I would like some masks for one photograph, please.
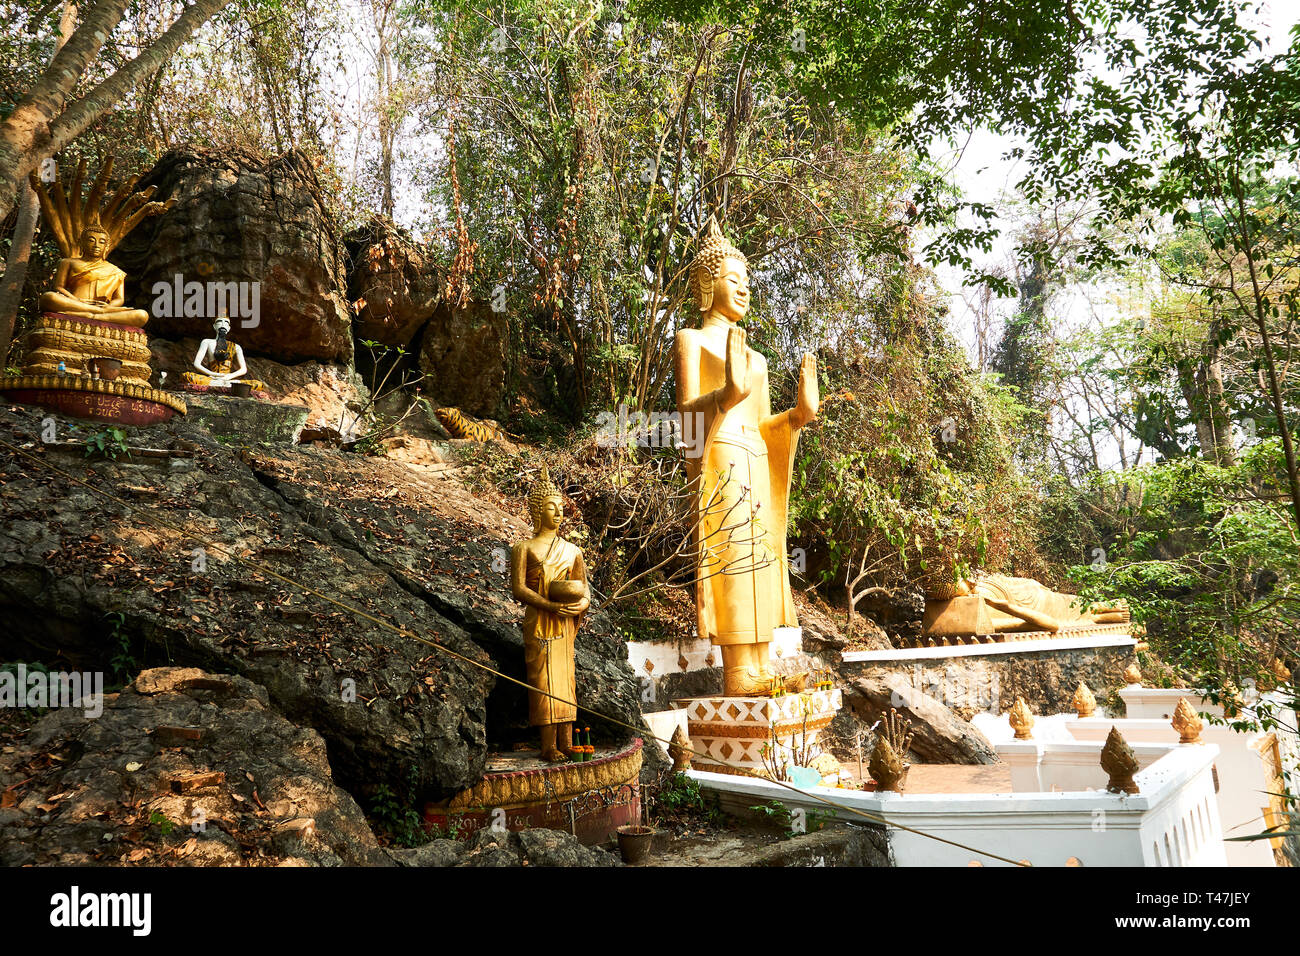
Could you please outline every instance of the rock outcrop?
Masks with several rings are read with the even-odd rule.
[[[333,782],[324,740],[312,729],[295,726],[272,710],[265,689],[241,677],[185,667],[145,670],[121,693],[108,695],[98,717],[76,707],[52,710],[0,754],[0,788],[5,788],[8,806],[0,806],[0,865],[389,865],[355,799]]]
[[[479,417],[494,417],[498,412],[505,390],[508,333],[505,315],[492,310],[489,303],[473,303],[464,309],[439,306],[430,319],[420,340],[418,360],[428,394],[441,404],[454,406],[471,415]]]
[[[171,662],[240,674],[265,686],[275,707],[292,721],[315,728],[329,742],[331,763],[341,783],[360,794],[383,783],[397,795],[446,796],[479,780],[486,755],[486,699],[495,679],[477,665],[490,661],[467,633],[339,538],[366,539],[349,510],[359,498],[393,493],[393,479],[372,472],[368,480],[331,469],[336,459],[384,467],[325,450],[294,452],[310,473],[301,513],[272,488],[293,486],[290,473],[273,480],[193,423],[181,420],[148,432],[144,443],[185,457],[99,462],[88,468],[74,456],[48,453],[59,471],[75,473],[113,497],[109,499],[4,452],[0,461],[0,659],[38,661],[108,671]],[[22,411],[25,427],[9,413],[0,413],[0,436],[38,451],[36,414]],[[371,618],[358,617],[303,590],[296,581],[362,610]],[[459,658],[381,626],[386,620],[444,646]],[[468,560],[454,544],[432,560]],[[258,563],[254,572],[226,556],[232,553]]]
[[[438,266],[428,248],[410,239],[402,230],[380,219],[374,219],[345,237],[350,264],[348,294],[356,311],[355,338],[408,349],[424,377],[422,389],[439,404],[452,405],[476,417],[494,417],[499,413],[506,383],[508,331],[505,313],[492,310],[490,303],[471,303],[461,309],[441,301],[441,280]]]
[[[127,300],[151,312],[150,334],[172,337],[210,335],[211,319],[208,315],[159,315],[153,290],[156,283],[173,284],[178,274],[184,282],[260,283],[256,326],[236,318],[232,334],[245,350],[288,362],[312,359],[349,364],[353,347],[344,250],[310,158],[296,149],[272,160],[240,150],[207,151],[184,146],[167,152],[139,182],[139,188],[157,186],[156,200],[177,200],[168,212],[140,223],[113,253],[111,259],[128,273]]]
[[[977,729],[940,702],[914,687],[902,675],[888,673],[878,676],[854,679],[843,688],[845,708],[857,721],[870,726],[894,708],[903,719],[911,722],[911,731],[914,735],[910,750],[914,758],[925,763],[986,764],[996,763],[998,758],[992,745]],[[869,739],[864,745],[869,752],[871,743]],[[838,736],[843,739],[849,736],[842,732]]]
[[[433,315],[440,299],[440,283],[436,265],[424,248],[414,242],[401,230],[381,218],[374,218],[344,238],[349,257],[348,294],[356,310],[354,329],[357,339],[375,341],[386,346],[410,346],[417,333]]]
[[[461,483],[399,462],[316,447],[270,447],[218,442],[199,424],[182,419],[129,436],[128,442],[169,451],[171,457],[85,462],[81,455],[48,450],[39,440],[42,412],[0,406],[0,437],[46,459],[63,475],[0,450],[0,658],[107,671],[170,663],[238,674],[265,686],[271,704],[291,721],[316,729],[326,741],[337,781],[362,798],[382,784],[400,800],[440,800],[479,781],[487,755],[488,725],[510,727],[526,698],[522,689],[499,682],[486,668],[523,671],[517,606],[510,597],[502,555],[525,530],[523,518],[470,494]],[[595,614],[579,638],[579,701],[639,727],[638,686],[611,628]],[[634,731],[610,725],[604,739],[630,737]],[[111,497],[93,492],[64,475],[80,478]],[[396,633],[381,622],[409,630],[420,639]],[[324,599],[332,597],[362,612],[353,613]]]
[[[609,867],[622,865],[616,856],[598,848],[582,846],[571,834],[545,829],[530,829],[517,832],[484,830],[465,841],[442,839],[411,849],[390,849],[389,856],[400,865],[414,867],[501,867],[524,866],[559,867]]]

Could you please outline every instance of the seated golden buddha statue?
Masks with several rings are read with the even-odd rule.
[[[105,259],[110,241],[108,230],[97,224],[90,224],[83,229],[79,238],[80,256],[63,258],[58,266],[53,289],[41,295],[40,304],[42,312],[88,317],[100,321],[138,328],[143,327],[150,317],[146,311],[124,307],[124,272]]]
[[[109,158],[84,196],[82,186],[86,171],[85,160],[79,163],[70,182],[56,180],[50,189],[35,176],[30,177],[45,220],[64,258],[59,263],[52,288],[40,297],[42,314],[28,335],[28,349],[22,371],[26,376],[65,375],[74,379],[90,375],[89,362],[96,357],[121,361],[119,381],[147,386],[150,379],[150,352],[143,328],[150,314],[124,305],[124,272],[105,258],[142,218],[166,211],[175,201],[153,202],[154,187],[133,193],[136,177],[129,177],[102,206],[114,164]]]
[[[192,365],[198,372],[181,372],[181,380],[190,385],[225,387],[240,381],[256,390],[264,390],[267,386],[259,380],[245,377],[248,370],[242,348],[227,336],[232,324],[227,316],[221,314],[213,322],[215,337],[202,340]]]
[[[1127,609],[1117,606],[1101,606],[1081,607],[1077,596],[1054,591],[1034,579],[995,574],[981,574],[958,582],[953,588],[928,594],[922,632],[925,637],[984,635],[1014,632],[1043,631],[1054,634],[1069,630],[1101,624],[1122,624],[1128,621]]]

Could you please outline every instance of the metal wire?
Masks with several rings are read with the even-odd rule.
[[[237,554],[225,545],[208,539],[204,534],[185,528],[57,468],[42,458],[0,438],[0,445],[73,483],[114,502],[129,512],[155,525],[203,542],[205,546],[244,566],[306,592],[343,610],[402,636],[416,641],[527,690],[540,694],[667,746],[672,742],[656,736],[644,729],[529,684],[398,625],[382,619],[242,555]],[[841,812],[901,830],[1012,865],[1027,866],[1024,862],[1014,860],[887,819],[881,815],[849,806],[799,788],[785,781],[770,779],[771,783]],[[758,777],[751,769],[710,755],[709,760],[739,771],[742,775]],[[695,751],[687,749],[694,756]]]

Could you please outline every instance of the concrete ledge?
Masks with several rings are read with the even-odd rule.
[[[212,394],[186,393],[190,419],[198,421],[219,439],[230,439],[238,442],[252,444],[294,443],[310,413],[310,409],[301,405],[263,401],[253,398],[238,398]]]
[[[744,813],[753,805],[774,802],[866,826],[884,819],[892,866],[965,866],[974,859],[985,865],[1008,865],[1006,861],[1027,860],[1036,865],[1063,866],[1073,857],[1087,866],[1151,866],[1224,865],[1225,859],[1211,772],[1219,748],[1209,745],[1197,747],[1168,747],[1165,754],[1135,776],[1141,793],[1076,792],[991,794],[893,794],[815,787],[800,792],[763,779],[689,771],[702,788],[717,792],[723,810]],[[1106,821],[1098,830],[1097,819]]]
[[[894,663],[978,656],[1013,656],[1030,653],[1109,647],[1133,647],[1138,642],[1130,635],[1094,635],[1085,637],[1032,640],[968,645],[846,652],[841,656],[845,663],[861,662]]]

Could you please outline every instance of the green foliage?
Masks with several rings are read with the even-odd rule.
[[[1253,683],[1266,688],[1275,685],[1274,661],[1295,662],[1300,655],[1293,621],[1300,615],[1300,560],[1285,497],[1285,470],[1277,441],[1266,441],[1245,450],[1239,464],[1224,467],[1190,457],[1119,473],[1099,473],[1091,478],[1092,500],[1114,502],[1106,522],[1113,537],[1102,560],[1073,567],[1070,573],[1085,598],[1106,601],[1125,598],[1134,621],[1146,627],[1152,650],[1180,675],[1219,700]]]
[[[175,829],[176,824],[168,818],[161,811],[153,810],[150,816],[150,826],[156,829],[162,837],[166,837]]]
[[[988,129],[1017,141],[1010,158],[1023,160],[1017,192],[1032,203],[1050,194],[1102,196],[1110,208],[1122,209],[1149,180],[1181,117],[1192,115],[1186,96],[1232,72],[1242,58],[1258,50],[1260,42],[1247,25],[1245,0],[1101,0],[1084,4],[1027,3],[1020,0],[946,0],[930,4],[886,0],[713,0],[635,0],[631,7],[638,16],[682,18],[697,25],[719,20],[734,25],[754,59],[784,69],[815,110],[833,110],[860,131],[890,130],[905,148],[922,158],[951,146],[961,147],[971,130]],[[915,193],[922,220],[939,228],[927,251],[929,258],[976,271],[971,252],[992,247],[994,207],[952,196],[943,163],[921,163],[924,174]],[[1013,290],[1005,277],[987,269],[977,277],[1009,295]],[[1255,108],[1269,100],[1254,96],[1238,100]],[[1114,257],[1106,243],[1099,243],[1093,254]]]
[[[811,809],[804,810],[802,816],[803,822],[802,827],[796,825],[796,815],[780,801],[773,801],[767,804],[751,806],[750,810],[755,812],[770,823],[784,828],[785,836],[789,838],[805,833],[822,831],[827,824],[834,821],[835,813]]]
[[[402,799],[387,784],[378,784],[371,795],[371,814],[393,841],[399,845],[409,847],[419,846],[429,840],[422,817],[414,807],[414,794],[410,792]]]
[[[117,680],[124,683],[132,677],[139,669],[139,665],[133,654],[130,635],[123,630],[125,623],[125,615],[121,612],[110,612],[104,616],[111,626],[109,637],[113,652],[110,658],[110,665]]]
[[[445,827],[437,825],[428,826],[425,831],[425,835],[421,838],[421,843],[437,839],[447,839],[454,840],[459,839],[462,829],[459,818],[455,816],[450,816]],[[420,843],[412,843],[408,846],[420,845]]]
[[[476,296],[487,300],[499,286],[514,322],[516,373],[543,355],[549,367],[569,361],[579,408],[658,408],[671,385],[673,333],[692,320],[685,269],[708,214],[717,211],[736,246],[750,253],[755,300],[750,323],[782,368],[793,367],[799,343],[817,340],[820,317],[900,254],[906,240],[895,219],[908,185],[908,161],[883,140],[853,135],[834,112],[812,109],[786,64],[755,55],[754,37],[715,27],[699,30],[668,22],[647,22],[601,2],[530,0],[487,13],[454,2],[421,6],[428,18],[437,14],[456,41],[429,51],[429,63],[454,107],[456,182],[440,167],[423,172],[433,205],[449,212],[436,226],[448,258],[476,243],[474,267],[453,277],[474,284]]]
[[[511,454],[494,441],[461,444],[457,451],[458,458],[467,466],[466,484],[476,495],[488,492],[513,496],[526,497],[526,490],[531,479],[525,475],[519,458]]]
[[[26,662],[14,661],[0,662],[0,672],[7,672],[13,675],[16,681],[19,666],[23,668],[26,674],[40,673],[49,675],[49,669],[44,663],[37,661]],[[41,716],[48,712],[48,708],[36,707],[20,707],[9,712],[12,716],[13,723],[17,726],[35,722]],[[19,695],[19,700],[23,699],[21,695],[25,693],[25,688],[20,685],[15,688]]]
[[[636,642],[641,641],[657,641],[673,636],[664,626],[675,609],[666,601],[661,591],[650,591],[629,598],[620,610],[614,628],[620,639]],[[604,578],[613,580],[607,573]],[[616,560],[620,556],[616,551]]]
[[[656,814],[660,819],[675,822],[701,822],[710,826],[717,826],[722,822],[723,816],[716,793],[704,793],[696,781],[681,773],[672,774],[666,784],[659,789],[655,797]]]
[[[85,457],[96,455],[116,460],[119,455],[130,457],[130,449],[126,439],[126,430],[115,427],[109,427],[99,430],[88,436],[85,441]]]
[[[1022,567],[1034,561],[1033,489],[1015,467],[1006,435],[1024,413],[1007,389],[972,372],[958,346],[939,330],[924,296],[911,292],[904,308],[906,334],[882,329],[879,338],[849,345],[840,353],[823,352],[822,405],[816,425],[801,436],[791,500],[793,537],[801,544],[827,555],[820,572],[822,581],[856,582],[855,591],[870,586],[891,588],[910,582],[943,587],[979,568],[1002,570],[1014,560]]]

